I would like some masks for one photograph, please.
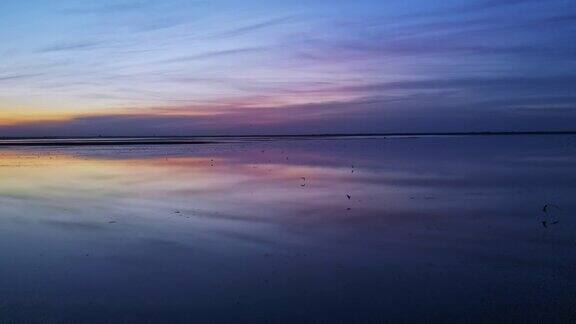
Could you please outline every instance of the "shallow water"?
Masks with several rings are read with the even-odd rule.
[[[491,321],[566,322],[576,319],[576,136],[457,137],[263,141],[198,145],[3,148],[0,152],[0,321],[65,322],[296,322],[349,322],[414,321],[487,322]]]

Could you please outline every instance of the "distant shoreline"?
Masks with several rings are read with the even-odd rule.
[[[417,133],[394,133],[358,134],[317,134],[295,135],[241,135],[189,136],[121,136],[99,137],[0,137],[0,147],[5,146],[65,146],[140,145],[162,145],[207,144],[254,141],[280,140],[335,139],[374,138],[424,137],[461,136],[515,136],[538,135],[576,135],[576,131],[555,131],[551,132],[543,131],[532,131],[530,132],[439,132]]]

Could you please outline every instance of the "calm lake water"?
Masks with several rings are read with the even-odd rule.
[[[260,141],[197,145],[0,148],[0,322],[327,322],[559,322],[576,322],[576,136],[516,136]]]

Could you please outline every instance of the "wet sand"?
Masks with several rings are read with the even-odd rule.
[[[221,140],[214,144],[131,145],[0,147],[0,322],[266,322],[435,322],[571,322],[576,317],[576,135],[545,135],[364,138]]]

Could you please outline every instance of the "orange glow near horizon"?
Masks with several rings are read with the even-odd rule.
[[[43,109],[39,110],[11,109],[3,109],[0,113],[0,126],[7,126],[31,123],[53,122],[69,120],[79,115],[72,111],[64,110],[47,110]]]
[[[70,121],[78,118],[87,117],[110,116],[128,116],[132,115],[160,116],[207,116],[216,114],[205,111],[187,111],[175,109],[157,110],[150,108],[140,109],[137,108],[133,109],[108,109],[104,111],[92,109],[87,111],[85,110],[80,111],[71,109],[2,109],[0,112],[0,126],[14,126],[26,124],[32,124],[53,123]]]

